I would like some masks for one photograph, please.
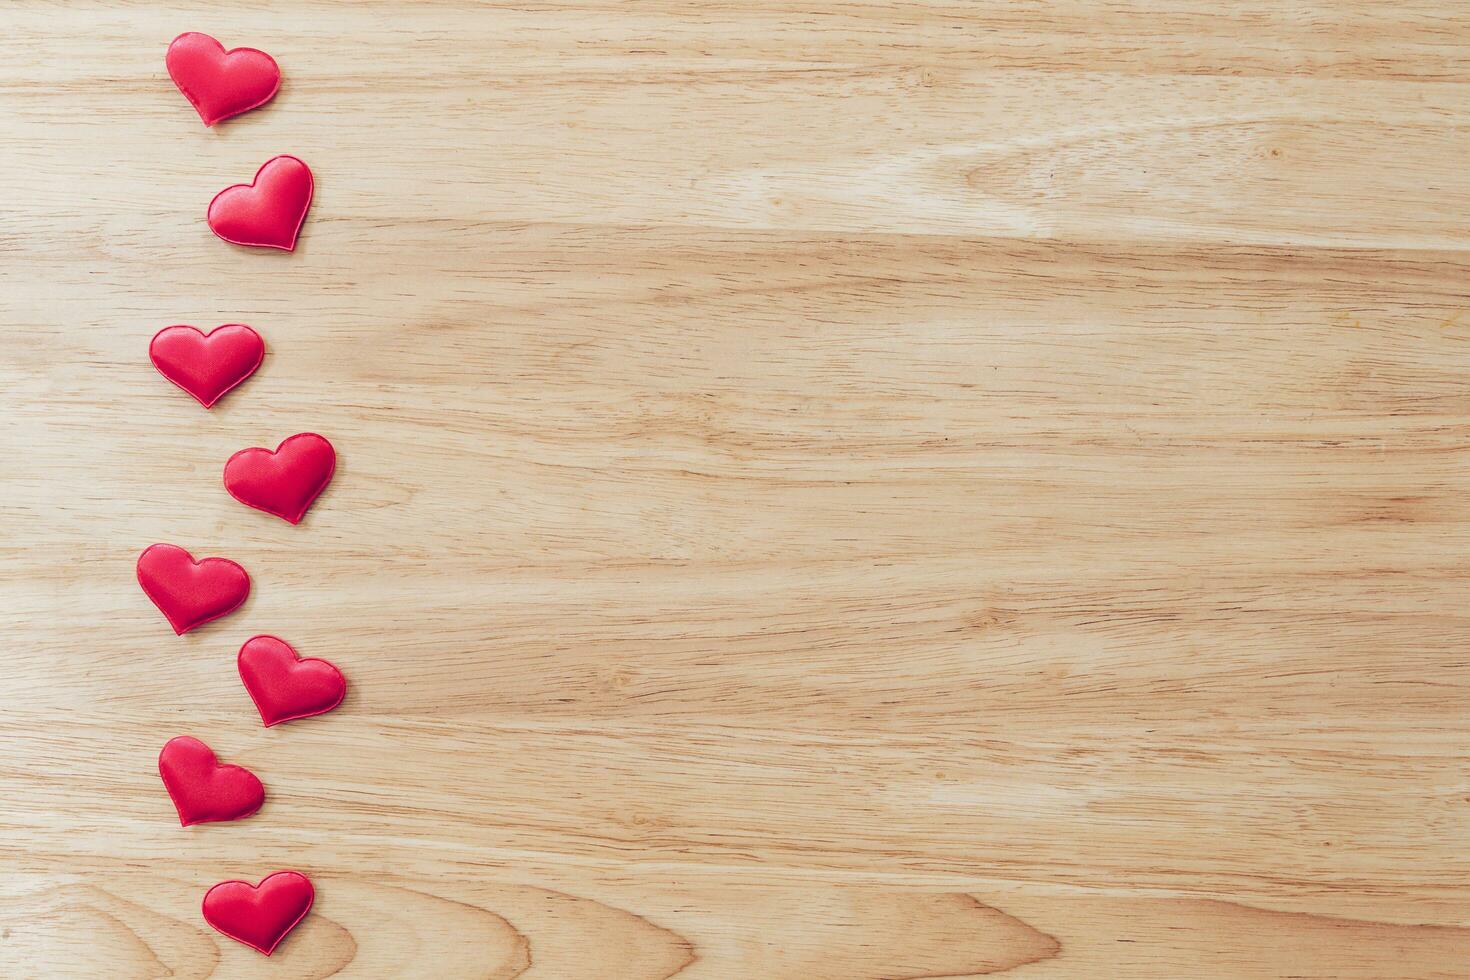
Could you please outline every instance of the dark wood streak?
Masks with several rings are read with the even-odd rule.
[[[966,903],[972,911],[992,920],[989,925],[992,929],[999,924],[1008,930],[1018,930],[1023,932],[1022,940],[1034,940],[1035,947],[1019,951],[1014,960],[1000,966],[967,970],[972,975],[990,975],[1007,972],[1020,967],[1055,958],[1061,955],[1064,946],[1056,937],[1037,929],[1018,917],[1011,915],[998,907],[984,904],[971,894],[957,894],[953,897]],[[882,978],[882,980],[936,980],[948,976],[965,975],[963,970],[958,972],[913,974]],[[1022,945],[1018,940],[1007,944],[1007,948]],[[993,920],[999,916],[999,923]]]
[[[341,937],[341,942],[346,944],[339,964],[329,972],[321,975],[320,980],[338,975],[351,966],[357,957],[359,947],[350,930],[334,920],[323,917],[322,923],[333,927]]]
[[[515,946],[513,958],[520,963],[505,980],[520,976],[533,966],[532,943],[527,935],[506,917],[487,908],[437,894],[433,894],[401,886],[382,886],[392,890],[411,894],[435,902],[440,902],[459,907],[475,914],[487,916],[499,922],[512,933]],[[486,973],[486,980],[496,975],[492,973]]]
[[[558,896],[574,903],[590,903],[615,914],[628,917],[668,937],[672,945],[682,952],[684,960],[670,971],[650,980],[669,980],[681,973],[699,960],[694,944],[682,935],[626,908],[615,906],[570,893],[537,886],[535,890]]]

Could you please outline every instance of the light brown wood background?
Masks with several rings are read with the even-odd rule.
[[[17,977],[380,977],[653,980],[1004,978],[1470,977],[1470,26],[1449,0],[1053,0],[454,2],[107,3],[6,0],[0,27],[0,976]],[[309,161],[319,192],[296,255],[237,250],[212,238],[202,218],[211,195],[282,151]],[[164,74],[163,50],[184,29],[272,51],[287,80],[270,107],[206,131]],[[235,504],[219,486],[225,457],[305,429],[329,435],[342,456],[335,484],[298,528]],[[243,562],[256,582],[244,611],[178,640],[133,581],[135,555],[160,539]],[[234,673],[238,644],[265,631],[343,666],[352,692],[334,715],[263,731]],[[162,325],[253,323],[270,345],[260,373],[209,414],[154,374],[145,348]],[[187,732],[262,776],[269,801],[250,821],[181,830],[155,772],[157,749]],[[317,909],[270,961],[209,931],[197,910],[208,884],[300,868],[318,885]]]

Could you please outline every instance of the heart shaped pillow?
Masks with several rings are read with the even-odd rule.
[[[337,707],[345,697],[345,681],[340,671],[330,662],[315,658],[301,658],[290,645],[276,637],[263,635],[248,639],[238,652],[237,665],[243,684],[255,704],[266,727],[327,712]]]
[[[296,871],[280,871],[268,876],[257,885],[237,880],[221,882],[207,890],[202,902],[202,914],[207,923],[222,934],[270,956],[282,940],[308,913],[314,901],[314,890],[308,878]]]
[[[175,38],[166,52],[166,68],[174,83],[194,107],[206,127],[264,104],[272,99],[278,91],[281,77],[279,66],[271,56],[254,48],[241,47],[226,51],[216,39],[204,33],[187,32]]]
[[[233,244],[293,251],[314,193],[314,177],[305,163],[294,156],[280,155],[269,160],[260,167],[251,183],[232,185],[219,192],[208,206],[207,221],[212,231],[220,238]]]
[[[245,569],[230,559],[211,557],[196,562],[188,551],[176,545],[159,543],[145,549],[136,562],[136,573],[140,586],[148,597],[163,613],[176,634],[180,635],[231,612],[244,602],[249,593],[250,581]]]
[[[208,408],[251,375],[262,364],[265,348],[260,335],[250,327],[242,324],[227,324],[215,328],[207,334],[190,325],[177,325],[164,328],[153,337],[149,347],[150,360],[163,376]]]
[[[281,518],[296,525],[314,501],[330,483],[335,470],[336,455],[332,443],[316,433],[298,433],[282,441],[274,451],[258,447],[243,449],[231,456],[224,467],[223,482],[228,492],[242,503]]]
[[[264,802],[264,790],[259,778],[241,766],[221,764],[214,753],[205,743],[191,736],[178,736],[167,742],[159,754],[158,765],[160,776],[180,818],[181,825],[186,827],[194,824],[242,819],[255,813]]]

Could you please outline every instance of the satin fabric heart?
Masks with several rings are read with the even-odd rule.
[[[175,545],[161,543],[150,546],[141,553],[136,564],[137,579],[144,592],[164,615],[176,633],[180,635],[231,612],[245,601],[250,589],[249,576],[239,564],[228,559],[213,557],[195,561],[188,551]]]
[[[280,871],[268,876],[257,885],[237,880],[221,882],[211,887],[204,896],[201,909],[206,922],[222,934],[270,956],[279,944],[306,916],[314,901],[314,890],[308,878],[296,871]]]
[[[164,328],[153,337],[149,347],[150,360],[161,374],[208,409],[227,393],[255,372],[263,360],[265,349],[263,340],[257,332],[244,324],[225,324],[205,333],[192,326],[177,325]]]
[[[220,763],[215,754],[205,743],[191,736],[178,736],[167,742],[159,754],[158,769],[165,787],[178,812],[181,824],[186,827],[194,824],[242,819],[258,811],[264,800],[264,789],[259,779],[246,768]]]
[[[223,479],[227,491],[240,502],[279,517],[294,525],[298,523],[312,503],[329,484],[334,473],[336,454],[330,442],[316,433],[300,433],[283,440],[275,451],[254,447],[238,451],[225,463]]]
[[[337,667],[325,660],[314,658],[301,658],[290,645],[276,637],[263,635],[248,639],[239,651],[237,663],[242,682],[255,705],[266,727],[327,712],[337,707],[345,696],[345,680]]]
[[[208,224],[217,237],[234,244],[293,251],[314,192],[313,176],[306,164],[294,156],[280,155],[269,160],[260,167],[251,183],[232,185],[219,192],[210,203],[207,213]]]
[[[243,47],[227,50],[214,38],[204,33],[188,32],[177,36],[168,47],[165,60],[167,71],[175,84],[196,110],[206,127],[260,106],[271,100],[279,89],[281,74],[278,64],[270,55],[253,48]]]

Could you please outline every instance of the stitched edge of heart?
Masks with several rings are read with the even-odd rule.
[[[206,223],[217,238],[228,243],[245,247],[270,248],[294,253],[299,238],[299,234],[314,199],[314,174],[309,166],[301,159],[291,154],[277,154],[263,163],[249,183],[230,185],[217,192],[211,200],[206,212]],[[279,245],[238,241],[226,237],[215,229],[213,222],[208,219],[215,203],[221,196],[236,188],[254,188],[263,170],[278,159],[290,159],[300,163],[305,170],[308,178],[308,193],[305,206],[292,233],[290,245]]]
[[[299,524],[318,498],[330,484],[335,473],[337,455],[334,445],[326,437],[314,432],[300,432],[287,437],[280,442],[275,450],[267,450],[263,447],[247,447],[232,454],[226,462],[222,471],[222,482],[229,495],[246,506],[285,520],[294,526]],[[235,494],[226,479],[230,465],[236,458],[253,450],[264,450],[276,456],[289,441],[306,436],[313,436],[325,443],[332,453],[331,466],[298,515],[294,518],[284,513],[247,501]]]
[[[265,794],[263,783],[255,773],[246,767],[220,761],[217,753],[207,743],[193,735],[179,735],[169,739],[160,750],[157,765],[160,779],[179,817],[181,828],[216,822],[232,822],[249,818],[258,812],[264,804]],[[192,739],[207,749],[214,758],[217,766],[240,769],[252,777],[261,788],[261,799],[252,809],[239,815],[226,818],[195,820],[185,820],[178,800],[163,773],[163,756],[171,743],[182,738]]]
[[[201,900],[201,915],[208,924],[218,932],[230,939],[254,949],[269,957],[280,944],[306,916],[314,905],[315,895],[314,885],[309,877],[303,873],[292,869],[284,869],[266,876],[256,884],[236,879],[219,882],[209,888]],[[308,902],[298,917],[288,926],[268,949],[259,946],[230,934],[210,920],[205,911],[209,894],[219,887],[231,884],[242,884],[257,892],[270,878],[281,874],[295,874],[305,881],[308,889]]]
[[[191,631],[232,613],[242,605],[249,596],[252,584],[249,574],[240,564],[230,559],[217,556],[207,556],[233,565],[240,570],[246,581],[246,589],[241,598],[232,606],[214,615],[190,625],[182,630],[178,629],[169,615],[157,598],[144,583],[139,570],[144,557],[149,551],[160,546],[175,547],[183,551],[195,565],[201,564],[204,559],[194,560],[192,552],[180,546],[165,542],[157,542],[144,549],[135,564],[135,576],[141,589],[164,617],[177,636],[181,636]]]
[[[195,96],[168,70],[166,50],[165,57],[165,69],[175,86],[192,106],[206,128],[212,128],[214,124],[222,122],[260,107],[273,99],[280,89],[283,74],[277,61],[269,53],[256,48],[245,46],[226,49],[219,40],[203,32],[187,31],[175,37],[169,44],[169,50],[180,40],[190,35],[199,35],[207,38],[219,47],[225,57],[238,52],[246,52],[258,54],[267,59],[276,69],[275,83],[268,94],[259,101],[251,105],[210,120],[205,118]]]
[[[188,394],[208,410],[232,390],[253,376],[263,362],[265,351],[264,340],[255,329],[246,324],[230,323],[218,325],[207,332],[188,324],[175,324],[161,328],[149,342],[149,358],[158,373],[176,387]],[[154,345],[165,332],[180,327],[193,330],[206,339],[218,331],[230,327],[242,327],[255,336],[260,343],[259,355],[250,369],[237,380],[216,395],[214,399],[206,402],[185,388],[163,371],[153,353]]]
[[[268,728],[280,724],[328,713],[336,709],[345,699],[347,685],[345,676],[336,664],[319,657],[302,657],[294,646],[279,637],[266,634],[259,634],[249,638],[243,643],[237,656],[237,669],[240,673],[242,684],[261,717],[263,727]],[[288,648],[296,659],[296,663],[319,662],[331,667],[342,681],[342,690],[336,700],[329,706],[313,711],[282,717],[270,722],[265,721],[265,714],[259,701],[244,678],[243,659],[247,647],[257,639],[275,640]]]

